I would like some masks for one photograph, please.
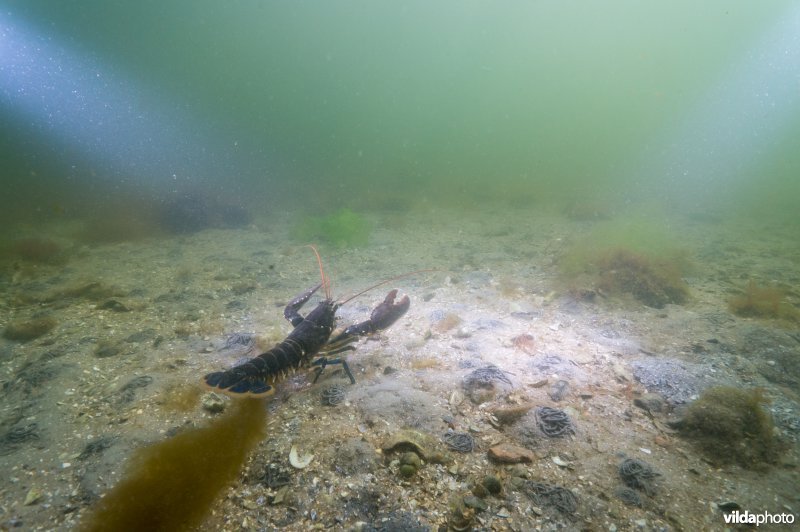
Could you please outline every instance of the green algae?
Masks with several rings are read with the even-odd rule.
[[[299,223],[293,230],[293,236],[298,240],[308,242],[321,242],[338,249],[363,246],[367,244],[372,228],[370,222],[362,215],[347,208],[343,208],[330,215],[322,217],[308,217]]]
[[[687,408],[686,414],[679,427],[682,434],[694,442],[697,446],[712,463],[722,465],[734,463],[746,468],[758,469],[766,464],[776,462],[784,448],[784,444],[775,433],[772,417],[764,407],[768,402],[760,388],[746,390],[729,386],[711,387]]]

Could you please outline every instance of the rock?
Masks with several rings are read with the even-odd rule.
[[[409,465],[413,466],[417,468],[421,467],[422,463],[418,455],[414,452],[405,452],[400,458],[400,463],[404,465]]]
[[[463,502],[466,507],[475,509],[476,511],[480,512],[484,511],[488,509],[488,504],[480,498],[473,495],[468,495],[463,498]]]
[[[480,483],[474,483],[471,487],[471,491],[475,496],[480,497],[485,497],[489,495],[488,489],[484,485]]]
[[[488,455],[491,460],[502,463],[511,463],[509,464],[528,462],[533,462],[535,458],[535,454],[531,451],[523,447],[507,443],[492,446],[488,451]]]
[[[23,505],[27,506],[35,504],[41,500],[43,494],[39,490],[35,488],[31,488],[27,493]]]
[[[659,413],[663,411],[665,406],[665,402],[661,395],[654,393],[646,393],[634,400],[634,405],[652,413]]]
[[[490,412],[501,425],[508,425],[512,424],[525,415],[534,405],[532,404],[524,404],[524,405],[509,407],[501,407],[490,410]]]
[[[514,478],[514,477],[521,478],[528,478],[529,473],[526,467],[520,464],[517,464],[512,467],[510,471],[510,475]]]
[[[201,400],[202,408],[211,413],[219,413],[223,411],[225,407],[225,402],[221,396],[213,392],[209,392],[203,396]]]
[[[548,394],[553,401],[558,402],[562,400],[569,392],[569,383],[565,380],[561,379],[552,384]]]

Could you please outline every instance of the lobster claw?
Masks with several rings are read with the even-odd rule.
[[[390,326],[402,316],[403,316],[410,306],[410,300],[408,295],[403,296],[399,302],[395,302],[398,290],[393,288],[387,295],[383,302],[376,307],[372,312],[369,321],[373,332],[388,328]]]
[[[403,316],[410,306],[410,300],[407,295],[403,296],[399,301],[395,301],[398,290],[394,289],[388,293],[383,302],[378,305],[372,312],[369,319],[348,327],[329,343],[335,344],[347,339],[373,334],[389,327],[396,321]]]

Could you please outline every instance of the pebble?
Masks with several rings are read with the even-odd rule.
[[[566,380],[560,379],[553,384],[549,390],[548,394],[553,401],[558,402],[562,400],[568,393],[569,389],[569,384]]]
[[[533,462],[535,458],[535,454],[531,451],[523,447],[507,443],[503,443],[494,446],[489,449],[488,454],[489,458],[497,462],[506,463],[512,463]]]
[[[221,396],[213,392],[209,392],[203,396],[201,400],[202,408],[211,413],[218,413],[222,412],[225,408],[225,402]]]
[[[413,466],[417,468],[421,467],[422,463],[420,457],[414,452],[407,452],[402,454],[400,458],[400,463],[404,465],[409,465]]]
[[[484,511],[488,509],[488,504],[480,498],[473,495],[469,495],[464,497],[463,501],[465,506],[472,508],[478,511]]]

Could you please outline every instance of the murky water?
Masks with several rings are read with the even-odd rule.
[[[183,429],[219,426],[202,402],[201,376],[230,367],[244,354],[226,351],[226,338],[248,338],[247,357],[282,340],[290,330],[281,307],[320,279],[319,267],[305,244],[316,243],[337,298],[413,269],[434,269],[372,291],[339,310],[342,326],[363,320],[394,285],[412,297],[410,312],[377,339],[360,341],[348,356],[357,381],[335,406],[318,401],[329,385],[347,383],[334,368],[313,387],[303,371],[278,385],[268,434],[229,488],[209,509],[208,526],[354,527],[358,523],[429,527],[636,526],[712,529],[722,521],[707,505],[731,500],[751,511],[796,510],[800,364],[800,240],[800,149],[800,11],[795,2],[509,2],[167,2],[133,3],[0,1],[0,308],[2,383],[0,458],[10,475],[1,488],[3,527],[50,528],[74,526],[123,475],[123,464],[141,444],[168,440]],[[756,472],[714,460],[672,426],[705,389],[718,385],[764,389],[782,453]],[[617,501],[616,464],[623,454],[653,463],[659,488]],[[473,451],[445,458],[418,441],[400,443],[403,452],[420,454],[423,465],[394,449],[410,429],[440,443],[446,431],[474,437]],[[536,408],[562,408],[576,433],[550,442],[536,428]],[[491,365],[508,380],[474,387],[470,375]],[[317,456],[307,470],[286,464],[294,444]],[[510,446],[524,449],[521,467],[497,462]],[[487,476],[502,480],[502,495],[474,488]],[[663,509],[684,506],[684,518]]]

